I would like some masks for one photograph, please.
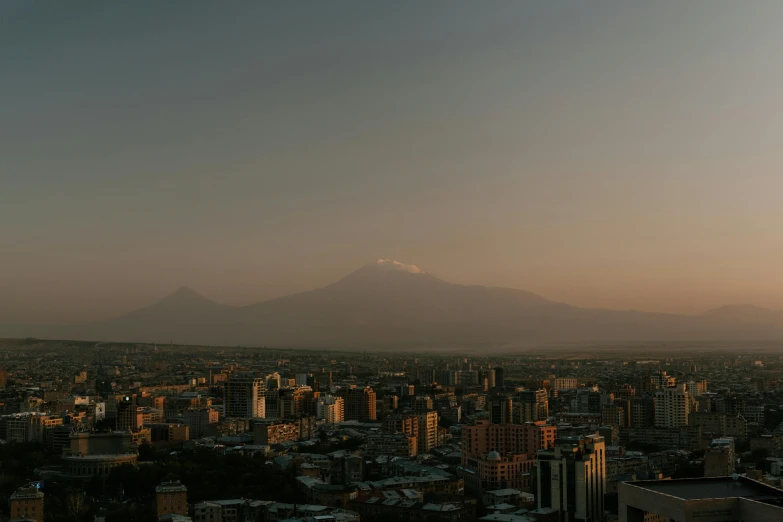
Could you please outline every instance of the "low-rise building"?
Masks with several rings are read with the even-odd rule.
[[[373,433],[366,436],[365,442],[362,446],[362,453],[367,458],[373,458],[382,455],[395,456],[408,458],[417,456],[417,438],[403,433]]]
[[[39,489],[33,485],[18,488],[11,496],[9,501],[10,507],[10,516],[11,520],[22,519],[40,522],[44,522],[44,493]]]
[[[434,502],[423,502],[420,494],[415,491],[407,490],[363,493],[350,502],[350,509],[359,513],[365,520],[384,520],[406,522],[466,522],[475,520],[475,504],[464,501],[457,501],[440,503]]]
[[[262,420],[254,421],[252,426],[253,440],[254,444],[265,445],[281,444],[287,442],[294,442],[300,439],[300,431],[298,422],[289,421],[275,420],[270,419],[268,420]]]
[[[165,515],[169,515],[173,514],[184,515],[188,515],[187,492],[187,488],[178,481],[173,482],[163,482],[155,488],[156,496],[156,513],[159,518]]]
[[[214,502],[202,502],[194,505],[193,508],[193,522],[223,522],[221,506]]]

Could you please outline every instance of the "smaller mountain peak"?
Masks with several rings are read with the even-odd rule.
[[[376,262],[376,267],[386,270],[404,272],[415,274],[425,274],[425,272],[418,267],[414,265],[405,264],[395,260],[387,259],[378,259]]]
[[[188,303],[199,302],[210,302],[210,300],[191,288],[186,286],[182,286],[166,297],[161,301],[164,302]]]
[[[187,286],[181,286],[175,291],[170,295],[175,296],[197,296],[201,297],[201,295],[193,289]]]

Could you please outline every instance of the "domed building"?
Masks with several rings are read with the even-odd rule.
[[[70,435],[70,445],[64,449],[62,459],[64,475],[70,478],[89,478],[93,476],[107,476],[113,468],[128,464],[135,466],[138,460],[138,450],[132,439],[131,431],[115,431],[103,433],[75,432]]]

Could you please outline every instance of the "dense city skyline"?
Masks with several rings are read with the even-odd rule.
[[[321,286],[378,257],[400,259],[456,283],[520,288],[579,306],[695,313],[720,305],[748,303],[780,309],[783,247],[779,237],[783,121],[779,93],[782,6],[776,2],[645,3],[591,2],[504,3],[489,7],[468,2],[316,3],[312,5],[188,2],[188,6],[156,2],[108,4],[9,1],[0,6],[0,59],[5,73],[0,88],[2,180],[0,194],[0,322],[74,322],[108,317],[142,306],[185,284],[221,302],[240,305]]]

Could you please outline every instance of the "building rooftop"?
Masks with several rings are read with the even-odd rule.
[[[692,500],[722,498],[744,498],[763,501],[775,498],[783,499],[783,490],[778,489],[741,476],[736,479],[729,477],[704,478],[686,479],[638,481],[627,483],[633,486],[638,487],[685,500]]]
[[[29,487],[19,488],[11,495],[10,499],[13,500],[29,499],[36,498],[42,498],[45,494],[37,488],[31,486]]]
[[[490,490],[484,493],[494,495],[500,496],[517,495],[521,495],[522,492],[515,489],[507,488],[506,489]]]
[[[178,481],[174,482],[164,482],[156,487],[156,493],[173,492],[186,492],[187,488]]]

